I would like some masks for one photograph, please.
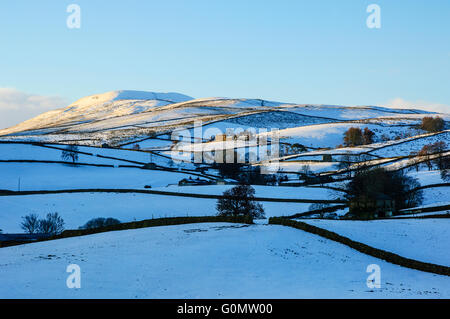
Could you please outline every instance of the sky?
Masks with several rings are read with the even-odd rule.
[[[114,90],[139,90],[161,92],[179,92],[196,98],[207,97],[260,98],[281,102],[347,105],[382,105],[396,107],[413,107],[450,113],[450,0],[319,0],[315,1],[291,0],[264,1],[256,0],[138,0],[116,1],[88,0],[16,0],[0,2],[0,128],[7,127],[52,109],[66,106],[82,97]],[[80,29],[69,29],[67,6],[77,3],[82,11]],[[371,14],[366,11],[370,4],[377,4],[381,10],[381,28],[368,28],[366,21]]]

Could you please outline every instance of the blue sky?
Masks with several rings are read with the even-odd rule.
[[[89,0],[44,0],[38,1],[17,0],[0,2],[0,87],[33,96],[53,98],[47,108],[62,101],[70,103],[83,96],[119,89],[129,89],[168,92],[173,91],[196,97],[217,96],[259,98],[288,102],[357,105],[386,105],[395,100],[407,104],[429,104],[445,109],[450,103],[450,0],[373,0],[369,1],[351,0],[336,1],[328,0],[307,1],[295,0],[262,1],[254,0],[145,0],[111,1]],[[81,6],[81,30],[67,29],[67,5],[75,3]],[[366,27],[367,6],[373,3],[381,7],[381,29],[370,29]],[[0,113],[2,104],[0,93]]]

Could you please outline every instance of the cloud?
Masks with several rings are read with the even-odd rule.
[[[401,98],[396,98],[387,102],[384,106],[393,108],[408,109],[417,109],[441,113],[450,113],[450,106],[438,103],[429,102],[421,100],[417,101],[407,101]]]
[[[24,121],[34,117],[40,114],[54,109],[63,107],[69,104],[65,99],[57,96],[45,96],[26,93],[13,88],[0,88],[0,129],[10,127]]]

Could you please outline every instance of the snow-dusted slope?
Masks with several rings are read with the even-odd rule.
[[[447,231],[450,226],[450,220],[446,219],[430,219],[420,220],[416,219],[400,220],[347,221],[321,220],[303,220],[302,221],[337,233],[341,235],[374,247],[392,252],[405,257],[446,266],[450,266],[450,256],[448,253],[448,245],[450,242],[450,233]]]
[[[218,224],[207,223],[128,230],[6,248],[0,250],[0,299],[19,298],[195,298],[402,298],[448,298],[450,294],[450,278],[400,267],[360,253],[350,248],[305,232],[283,226]],[[382,271],[380,290],[367,288],[367,265],[378,264]],[[67,289],[66,282],[69,275],[65,269],[71,264],[78,264],[81,269],[81,289]]]
[[[155,107],[192,100],[194,98],[178,93],[161,93],[138,91],[123,90],[121,91],[113,91],[101,94],[85,97],[64,108],[44,113],[34,118],[8,129],[0,130],[0,135],[15,133],[28,130],[34,130],[42,128],[51,127],[90,122],[113,117],[117,117],[144,112]]]
[[[325,124],[332,130],[343,122],[347,122],[346,127],[362,121],[373,124],[383,124],[391,127],[402,125],[411,127],[417,125],[423,116],[431,113],[427,111],[391,109],[373,106],[359,106],[355,107],[326,105],[292,104],[257,99],[216,97],[195,99],[179,93],[162,93],[135,91],[114,91],[85,97],[64,108],[48,112],[8,129],[0,130],[1,139],[28,141],[44,140],[52,141],[67,140],[61,136],[70,133],[72,141],[89,145],[100,145],[104,143],[123,144],[122,141],[143,139],[151,133],[166,133],[178,128],[191,128],[194,121],[201,121],[209,127],[227,128],[238,126],[244,128],[267,128],[288,129],[287,133],[300,129],[300,136],[304,135],[304,127],[312,125]],[[333,146],[342,142],[335,141],[322,146]],[[318,126],[311,128],[322,131],[324,127]],[[299,140],[308,145],[308,141]],[[84,134],[78,137],[74,134]]]

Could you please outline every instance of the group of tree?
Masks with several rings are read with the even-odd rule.
[[[374,139],[375,133],[367,127],[363,129],[365,130],[361,130],[361,128],[355,127],[350,127],[344,134],[344,144],[347,146],[353,146],[366,145],[374,143]]]
[[[445,121],[440,117],[439,116],[433,117],[429,116],[431,117],[424,117],[421,124],[420,128],[423,130],[430,132],[438,132],[443,130],[445,126]]]
[[[280,183],[288,180],[287,175],[279,174],[271,174],[263,172],[263,166],[254,166],[238,163],[215,163],[214,166],[218,170],[220,175],[224,178],[234,179],[240,183],[244,184],[255,185],[276,185]]]
[[[297,143],[295,143],[290,146],[290,151],[292,154],[296,154],[306,152],[307,150],[307,149],[304,145]]]
[[[30,214],[26,216],[22,217],[21,227],[26,233],[33,234],[58,235],[64,231],[64,221],[61,216],[57,213],[48,213],[45,219],[40,219],[37,214]]]
[[[101,218],[95,218],[90,220],[84,225],[79,228],[82,229],[94,229],[111,226],[116,225],[121,223],[118,219],[112,218],[105,218],[99,217]]]
[[[389,171],[384,168],[376,168],[372,169],[362,169],[356,172],[355,176],[351,180],[346,186],[346,199],[350,202],[362,199],[376,201],[380,196],[384,196],[390,198],[395,201],[395,210],[397,210],[419,206],[423,200],[423,192],[419,189],[420,185],[417,179],[407,175],[402,171]]]
[[[216,206],[219,216],[249,216],[253,218],[258,219],[265,218],[265,213],[262,205],[255,201],[255,190],[251,185],[240,184],[230,189],[225,191],[222,198],[218,199],[217,206]]]
[[[229,163],[223,162],[225,163],[215,163],[213,164],[213,168],[217,169],[220,175],[224,178],[228,178],[238,180],[239,177],[243,170],[246,165],[239,163]]]

